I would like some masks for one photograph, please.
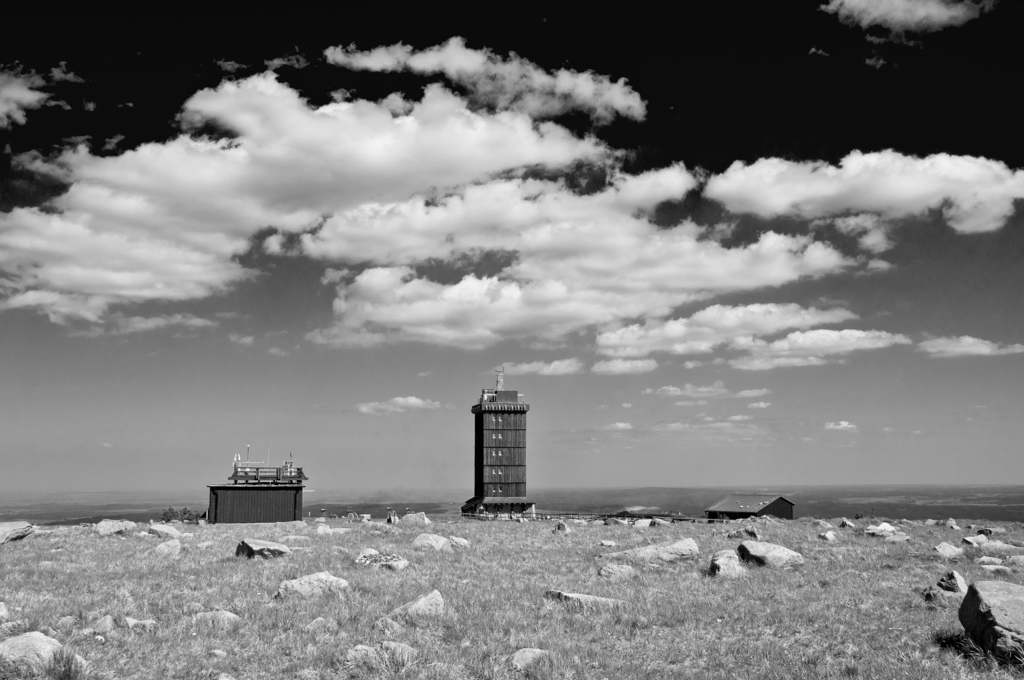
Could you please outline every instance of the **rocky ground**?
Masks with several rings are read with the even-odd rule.
[[[136,524],[114,521],[75,527],[44,528],[0,523],[0,679],[31,678],[333,679],[356,678],[993,678],[1022,677],[1019,644],[1024,638],[1024,525],[945,521],[758,520],[718,524],[645,522],[433,522],[414,514],[396,525],[336,520],[257,525]]]

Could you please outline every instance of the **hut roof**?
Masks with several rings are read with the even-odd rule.
[[[778,499],[781,499],[793,505],[792,501],[778,495],[756,494],[731,494],[713,504],[706,509],[706,511],[727,512],[750,512],[755,513],[769,505]]]

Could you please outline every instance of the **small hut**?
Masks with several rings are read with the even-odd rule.
[[[301,467],[296,467],[291,457],[280,466],[272,466],[265,463],[241,459],[241,455],[235,454],[232,473],[229,477],[230,484],[208,485],[210,492],[207,519],[209,523],[248,523],[293,521],[302,519],[304,481],[308,479]]]
[[[754,494],[732,494],[718,501],[705,510],[705,514],[708,519],[740,519],[755,516],[772,516],[784,519],[793,519],[794,503],[784,497],[776,495]]]

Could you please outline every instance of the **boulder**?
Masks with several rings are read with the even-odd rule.
[[[988,539],[981,547],[983,554],[1006,555],[1018,555],[1024,553],[1024,548],[996,539]]]
[[[55,653],[62,648],[61,642],[38,631],[32,631],[8,638],[0,642],[0,659],[13,664],[24,664],[39,672],[48,664]]]
[[[965,551],[961,548],[958,548],[947,542],[942,542],[933,548],[943,559],[955,559],[963,556]]]
[[[828,542],[834,542],[838,540],[838,537],[835,531],[830,530],[818,534],[818,539]]]
[[[233,629],[237,627],[241,624],[241,618],[232,612],[220,609],[210,611],[200,612],[195,615],[193,620],[196,627],[202,629],[220,631]]]
[[[306,543],[310,542],[311,538],[307,536],[297,535],[285,535],[281,540],[285,542],[292,543]],[[203,544],[200,544],[200,547],[203,547]]]
[[[449,536],[449,540],[452,545],[459,548],[466,549],[470,548],[470,540],[460,537],[453,536]]]
[[[1024,586],[1001,581],[978,581],[970,585],[959,610],[959,619],[969,637],[982,648],[1000,660],[1010,661],[1019,656],[1024,640]]]
[[[158,623],[152,619],[139,620],[129,616],[125,616],[125,625],[130,631],[137,630],[141,630],[147,632],[151,632],[156,630]]]
[[[345,666],[351,671],[355,671],[360,670],[375,673],[382,669],[384,662],[379,652],[374,648],[367,645],[360,644],[353,647],[347,651],[345,658]]]
[[[182,546],[178,539],[171,539],[157,545],[152,551],[157,555],[166,558],[176,558],[180,555]]]
[[[323,617],[318,617],[305,626],[305,630],[310,633],[317,634],[329,634],[334,632],[337,628],[337,624],[332,620],[327,619]]]
[[[920,591],[923,598],[926,602],[935,605],[945,605],[954,603],[959,604],[963,593],[956,593],[933,586],[928,586]]]
[[[388,618],[397,618],[404,617],[410,619],[429,618],[443,615],[445,610],[445,603],[443,598],[439,591],[434,590],[402,605],[388,614]]]
[[[673,523],[671,521],[660,518],[652,518],[652,525],[657,526],[669,526]]]
[[[605,519],[605,524],[609,526],[628,526],[628,522],[626,520],[619,518],[610,517]]]
[[[136,525],[134,522],[123,520],[117,520],[103,519],[94,526],[94,530],[101,536],[109,536],[117,534],[124,534],[135,529]]]
[[[610,540],[601,540],[599,544],[603,547],[613,547],[617,546],[617,542]]]
[[[838,523],[839,528],[844,528],[855,529],[858,527],[855,523],[844,517],[840,519],[839,525]]]
[[[412,546],[418,549],[429,548],[437,551],[450,552],[453,550],[451,542],[446,537],[431,533],[421,533],[412,541]]]
[[[747,573],[747,569],[741,564],[739,556],[735,550],[718,550],[712,557],[707,572],[709,576],[732,578],[741,577]]]
[[[399,671],[413,662],[418,654],[417,650],[411,646],[402,642],[392,641],[384,641],[380,643],[383,653],[390,658],[391,665]]]
[[[975,563],[981,565],[999,565],[1003,564],[1003,560],[1001,558],[990,556],[982,556],[974,560]]]
[[[374,626],[384,637],[394,637],[402,633],[404,626],[400,623],[388,617],[382,617],[375,622]]]
[[[578,593],[570,593],[557,590],[547,590],[545,593],[545,598],[561,602],[568,607],[574,609],[590,610],[595,609],[612,609],[624,605],[624,601],[617,599]]]
[[[963,576],[956,570],[950,570],[939,579],[936,584],[941,589],[949,592],[960,593],[966,593],[967,589],[967,583]]]
[[[910,536],[902,532],[898,532],[893,534],[889,535],[884,538],[884,541],[888,543],[902,543],[910,541]]]
[[[835,528],[831,523],[825,520],[821,519],[814,519],[813,524],[818,528],[824,530],[829,530]]]
[[[257,557],[267,559],[283,556],[291,553],[291,549],[286,545],[279,543],[257,539],[245,539],[238,543],[235,553],[236,557],[245,557],[251,559]]]
[[[401,524],[415,526],[428,526],[432,523],[425,513],[421,512],[409,513],[401,517]]]
[[[633,524],[634,528],[646,528],[650,527],[652,523],[652,519],[636,519]]]
[[[159,537],[167,539],[178,539],[182,538],[182,533],[174,527],[166,524],[153,524],[149,526],[149,533],[153,534]]]
[[[9,610],[5,602],[0,602],[0,623],[6,622],[9,618],[10,614],[9,615]]]
[[[699,555],[699,549],[697,543],[692,538],[686,538],[677,541],[650,545],[627,550],[603,554],[601,558],[651,564],[670,563],[686,560],[696,559]]]
[[[558,521],[552,531],[552,533],[559,534],[566,534],[571,533],[571,530],[567,524],[563,521]]]
[[[10,542],[23,539],[34,531],[34,526],[29,523],[21,521],[11,521],[9,522],[0,522],[0,545]]]
[[[107,635],[115,630],[116,626],[115,622],[112,616],[108,614],[102,617],[93,623],[91,627],[95,633],[105,635]]]
[[[998,527],[993,526],[989,527],[980,527],[976,529],[976,533],[981,535],[982,534],[990,537],[994,534],[1005,534],[1007,530],[1003,527]]]
[[[327,595],[339,595],[350,586],[346,580],[335,576],[325,570],[293,579],[282,581],[275,596],[277,598],[299,597],[304,598],[321,597]]]
[[[966,536],[962,538],[962,543],[970,546],[979,548],[983,545],[988,541],[987,537],[984,535],[976,535],[972,536]]]
[[[624,564],[604,564],[598,571],[598,576],[614,581],[626,580],[635,576],[637,572],[632,566]]]
[[[804,564],[804,558],[800,553],[776,544],[754,541],[744,541],[738,547],[736,551],[743,562],[750,562],[762,566],[781,568],[800,565]]]
[[[548,655],[549,651],[539,648],[521,648],[512,655],[510,661],[513,668],[517,671],[522,672],[526,672],[541,659]]]
[[[409,562],[399,555],[390,553],[383,553],[371,548],[367,548],[360,551],[354,560],[357,565],[375,568],[383,568],[395,571],[401,571],[409,566]]]
[[[939,524],[938,520],[932,519],[926,519],[923,523],[924,526],[935,526]]]
[[[944,523],[945,527],[952,530],[956,531],[960,531],[960,528],[957,523],[955,519],[949,517]]]
[[[993,565],[987,564],[985,565],[981,565],[981,569],[992,575],[1005,576],[1012,574],[1012,569],[1004,565]]]
[[[1016,567],[1024,567],[1024,555],[1014,555],[1006,558],[1005,562],[1009,565]]]
[[[865,529],[865,533],[872,536],[883,537],[890,536],[897,533],[897,528],[886,522],[882,522],[877,525],[870,525]]]

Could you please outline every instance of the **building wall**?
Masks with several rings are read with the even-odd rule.
[[[210,499],[207,517],[209,523],[245,523],[291,521],[302,519],[302,485],[250,485],[240,484],[234,485],[210,486]]]
[[[779,498],[758,512],[757,514],[762,516],[767,515],[778,517],[784,519],[793,519],[793,513],[794,505],[784,499]]]
[[[495,409],[496,404],[492,404],[489,410],[475,413],[474,480],[474,495],[478,497],[526,497],[526,412],[507,412]]]

